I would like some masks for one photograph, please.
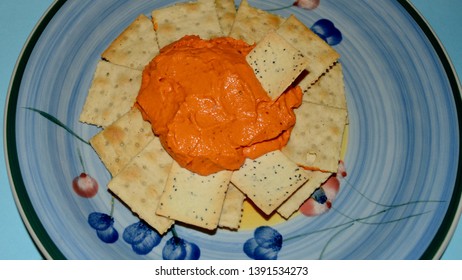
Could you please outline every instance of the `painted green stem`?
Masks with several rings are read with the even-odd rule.
[[[38,113],[50,121],[61,127],[71,134],[72,135],[84,143],[88,145],[90,145],[90,143],[82,138],[73,131],[63,123],[55,117],[43,111],[34,108],[28,107],[26,107],[24,108]]]

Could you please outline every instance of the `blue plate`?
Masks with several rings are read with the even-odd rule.
[[[56,259],[160,259],[165,258],[238,259],[261,258],[298,259],[417,259],[439,258],[446,247],[460,215],[461,181],[461,128],[461,89],[453,69],[441,45],[425,22],[407,1],[322,0],[318,8],[307,10],[288,1],[262,0],[250,1],[251,5],[286,16],[293,14],[314,30],[319,19],[326,19],[335,25],[337,32],[333,39],[327,34],[323,35],[341,55],[344,73],[350,125],[344,161],[349,176],[340,179],[341,188],[329,212],[315,217],[297,215],[289,220],[262,227],[247,228],[236,232],[221,230],[208,234],[183,226],[176,226],[164,236],[160,236],[142,223],[104,188],[111,177],[87,142],[99,129],[80,123],[78,119],[100,54],[117,35],[142,12],[149,16],[151,10],[173,3],[166,0],[150,0],[128,1],[57,0],[38,24],[22,52],[8,95],[5,119],[5,149],[13,192],[25,223],[45,257]],[[81,198],[72,189],[72,180],[84,171],[98,181],[100,189],[95,197]]]

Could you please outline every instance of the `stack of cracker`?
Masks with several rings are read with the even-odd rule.
[[[112,176],[107,188],[135,213],[161,234],[165,233],[176,221],[203,229],[213,230],[219,227],[235,230],[239,228],[244,200],[249,199],[267,216],[277,213],[287,219],[293,215],[304,201],[337,169],[347,114],[342,71],[338,53],[315,34],[294,16],[284,18],[253,7],[243,0],[236,12],[234,0],[199,0],[195,2],[180,3],[152,11],[151,18],[141,15],[117,37],[102,55],[102,60],[98,63],[90,89],[80,117],[80,121],[101,127],[101,131],[89,141]],[[160,48],[186,35],[198,35],[205,40],[226,35],[243,40],[256,46],[246,57],[256,76],[271,98],[275,99],[296,82],[302,88],[304,95],[302,104],[296,111],[297,120],[288,143],[283,149],[268,153],[254,160],[247,159],[241,169],[234,171],[223,171],[207,176],[201,176],[179,166],[162,147],[158,138],[152,133],[150,124],[142,119],[141,113],[133,106],[140,86],[142,69],[158,54]]]

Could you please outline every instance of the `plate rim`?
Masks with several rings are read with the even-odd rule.
[[[433,30],[428,22],[412,3],[407,0],[397,0],[401,5],[413,19],[425,35],[430,42],[442,65],[452,90],[457,114],[459,133],[459,147],[458,164],[454,186],[453,194],[449,203],[448,209],[432,241],[422,255],[420,259],[428,259],[441,258],[449,243],[456,229],[459,220],[462,212],[462,168],[461,164],[462,160],[462,152],[461,148],[462,142],[462,106],[461,85],[457,73],[451,60],[441,41]]]
[[[23,76],[30,57],[40,37],[50,22],[68,0],[54,0],[36,24],[25,43],[19,55],[11,76],[6,98],[4,110],[4,153],[8,178],[15,203],[28,232],[43,257],[47,259],[67,259],[51,238],[36,213],[25,187],[17,154],[16,137],[15,133],[16,128],[14,119],[16,115],[18,98]],[[462,99],[460,82],[454,67],[443,45],[429,24],[412,3],[407,0],[399,0],[397,1],[412,18],[429,41],[443,67],[451,88],[456,108],[459,132],[459,148],[458,163],[453,191],[446,213],[436,233],[420,259],[440,259],[453,236],[462,212],[462,168],[461,164],[462,160]]]
[[[4,132],[3,130],[4,153],[8,178],[13,195],[14,200],[23,222],[29,234],[38,248],[41,255],[47,259],[66,259],[64,255],[52,240],[37,215],[33,207],[29,197],[25,189],[25,185],[21,173],[17,151],[14,119],[17,109],[17,102],[19,95],[19,90],[26,67],[37,42],[52,19],[55,15],[68,0],[54,0],[50,7],[46,10],[30,33],[19,55],[11,76],[10,82],[7,93],[4,112]],[[24,210],[29,208],[29,211]]]

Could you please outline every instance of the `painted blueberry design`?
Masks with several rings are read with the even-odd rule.
[[[97,235],[100,240],[106,243],[113,243],[117,241],[119,236],[118,231],[113,227],[114,221],[113,217],[107,214],[98,212],[91,212],[88,217],[88,222],[91,227],[96,230]]]
[[[342,34],[339,29],[336,28],[333,22],[327,19],[321,19],[317,21],[311,26],[311,30],[321,38],[327,43],[332,46],[339,44],[342,40]]]
[[[283,242],[283,237],[278,231],[271,227],[267,226],[259,226],[254,232],[253,238],[248,239],[244,244],[243,249],[246,255],[251,258],[257,260],[276,260],[279,252],[281,250]]]
[[[163,237],[149,227],[143,222],[139,220],[139,222],[134,223],[125,228],[122,236],[124,241],[130,244],[134,252],[140,255],[145,255],[151,252],[153,248],[157,246],[160,242]]]
[[[180,238],[174,234],[166,243],[162,251],[162,256],[164,260],[198,260],[200,257],[200,248],[194,243],[187,241],[184,239]]]
[[[323,189],[322,188],[318,188],[312,195],[313,199],[317,202],[321,204],[323,204],[327,202],[327,197]]]
[[[125,228],[122,237],[124,241],[131,245],[134,252],[140,255],[145,255],[151,252],[155,247],[159,245],[163,237],[158,232],[154,230],[142,221],[134,223]],[[196,244],[185,240],[177,236],[175,229],[173,227],[171,231],[173,235],[165,244],[162,250],[162,257],[166,260],[197,260],[200,256],[200,249]]]

